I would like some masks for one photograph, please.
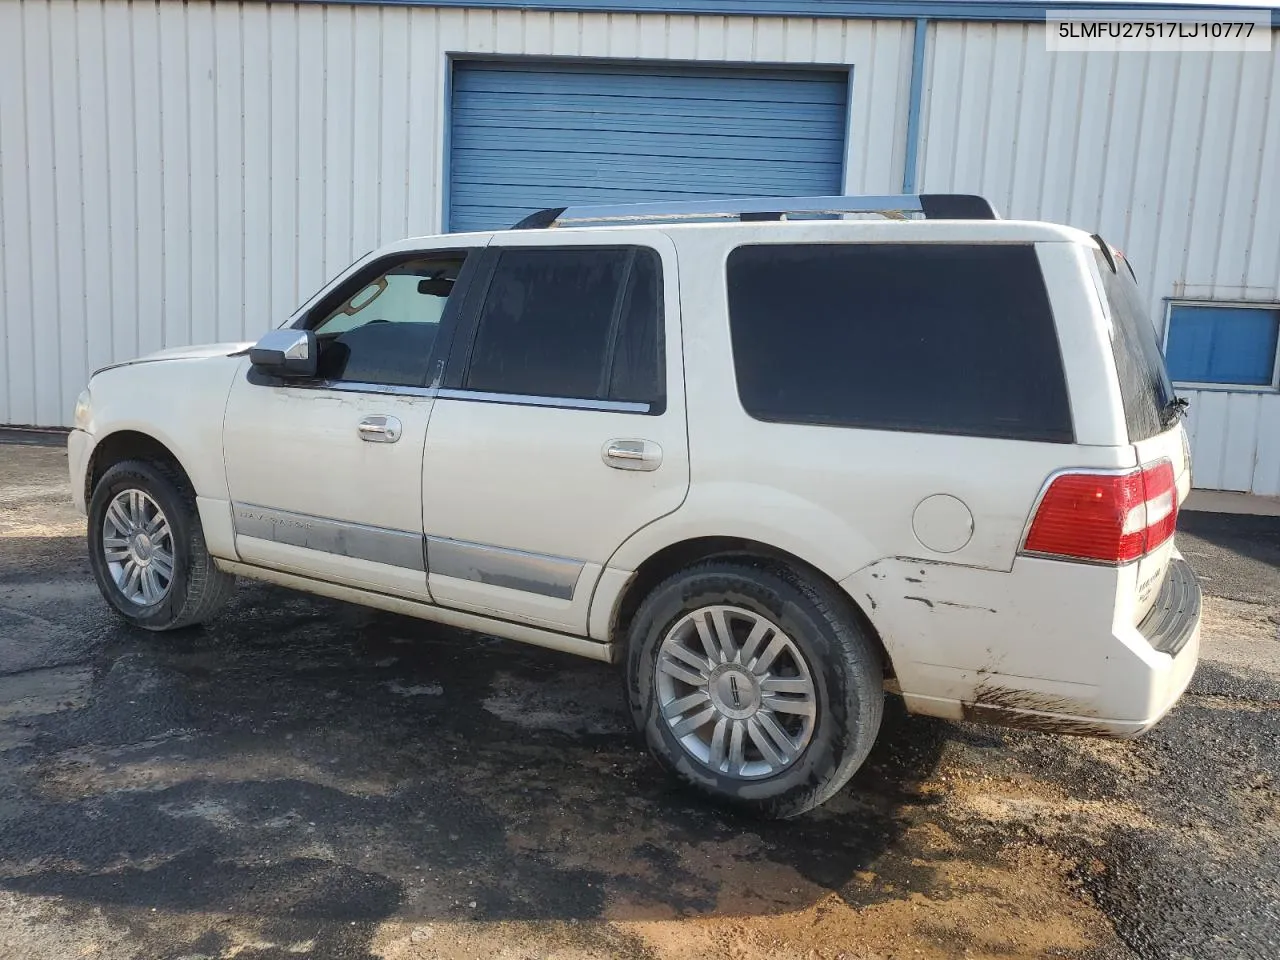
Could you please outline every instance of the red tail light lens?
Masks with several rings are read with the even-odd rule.
[[[1171,462],[1161,461],[1143,470],[1142,474],[1144,485],[1144,496],[1146,511],[1146,542],[1144,552],[1150,552],[1172,537],[1175,531],[1178,511],[1176,482]]]
[[[1054,478],[1040,503],[1024,543],[1025,552],[1070,559],[1120,564],[1134,560],[1155,549],[1173,535],[1177,516],[1177,493],[1172,464],[1164,459],[1139,470],[1124,474],[1070,473]]]

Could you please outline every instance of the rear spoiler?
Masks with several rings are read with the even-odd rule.
[[[1131,265],[1121,252],[1111,247],[1099,234],[1095,233],[1091,237],[1098,245],[1113,273],[1118,271],[1117,261],[1122,262],[1133,279],[1137,282],[1136,275]]]

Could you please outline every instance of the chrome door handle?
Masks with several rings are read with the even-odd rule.
[[[658,469],[662,461],[662,448],[656,443],[648,440],[632,439],[615,439],[607,442],[602,451],[602,458],[607,465],[616,469],[640,471],[652,471]]]
[[[399,439],[402,433],[402,422],[394,416],[368,416],[359,422],[357,429],[360,437],[363,441],[374,442],[394,443]]]

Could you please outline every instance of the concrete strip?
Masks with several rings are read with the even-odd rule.
[[[1193,490],[1183,505],[1184,510],[1190,511],[1278,517],[1280,513],[1280,498],[1227,491],[1207,490]]]

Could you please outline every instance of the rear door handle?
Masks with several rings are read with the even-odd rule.
[[[658,469],[662,461],[662,449],[656,442],[639,439],[615,439],[607,442],[602,451],[602,458],[607,465],[616,469],[639,471],[652,471]]]
[[[376,415],[367,417],[360,421],[357,428],[360,439],[369,442],[395,443],[402,435],[402,424],[400,420],[393,416]]]

